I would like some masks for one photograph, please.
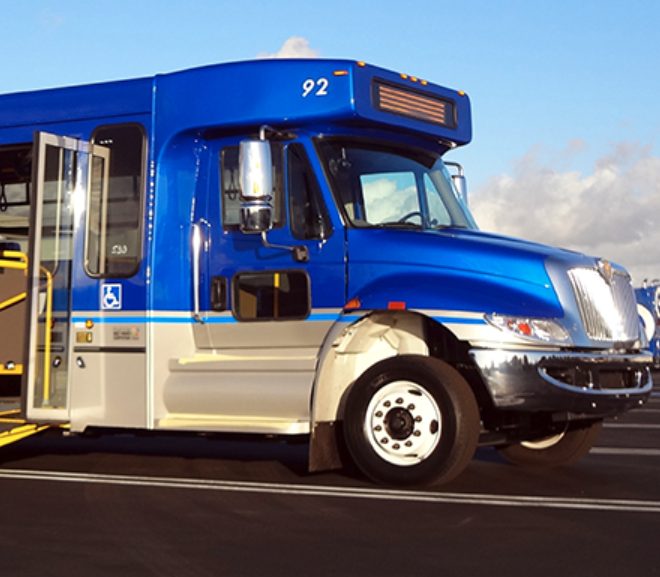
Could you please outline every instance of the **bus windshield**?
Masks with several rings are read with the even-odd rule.
[[[410,228],[428,230],[454,227],[477,229],[476,225],[469,211],[457,197],[449,174],[439,154],[367,143],[331,140],[320,142],[320,150],[335,197],[349,223],[356,228],[377,227]]]

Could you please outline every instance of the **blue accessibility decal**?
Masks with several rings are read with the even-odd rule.
[[[101,310],[122,310],[122,284],[102,284],[101,301]]]

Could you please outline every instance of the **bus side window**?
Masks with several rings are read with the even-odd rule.
[[[85,248],[86,271],[92,276],[113,277],[129,277],[137,272],[141,257],[141,233],[143,197],[146,159],[146,138],[142,126],[135,124],[101,126],[96,129],[92,139],[94,143],[110,149],[109,181],[106,197],[101,193],[102,187],[95,186],[101,166],[94,162],[92,169],[92,184],[88,206],[87,236]],[[105,212],[105,226],[103,221]]]
[[[240,223],[240,207],[241,203],[240,196],[239,167],[239,146],[230,146],[222,149],[220,156],[220,170],[222,213],[223,229],[238,230]],[[282,227],[282,201],[283,177],[282,162],[283,148],[280,143],[272,143],[273,178],[273,228]]]
[[[241,321],[286,320],[303,319],[309,315],[311,300],[310,296],[309,279],[305,271],[265,271],[240,273],[234,279],[233,285],[234,293],[233,300],[235,317]]]
[[[287,184],[289,196],[290,228],[294,237],[300,239],[325,239],[330,235],[331,226],[325,205],[323,201],[317,180],[311,167],[303,146],[299,144],[293,144],[288,147],[288,161]]]

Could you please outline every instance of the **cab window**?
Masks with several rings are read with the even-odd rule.
[[[299,144],[293,144],[288,147],[287,185],[289,196],[289,215],[291,232],[294,237],[300,239],[323,239],[328,237],[331,231],[331,226],[327,212],[316,177],[311,167],[303,146]]]

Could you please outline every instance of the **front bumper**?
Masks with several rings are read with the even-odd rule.
[[[565,412],[582,415],[605,416],[617,414],[642,404],[647,400],[653,387],[650,369],[653,358],[647,354],[620,354],[607,352],[595,353],[556,351],[472,349],[470,353],[491,396],[494,406],[499,409],[522,411]]]

